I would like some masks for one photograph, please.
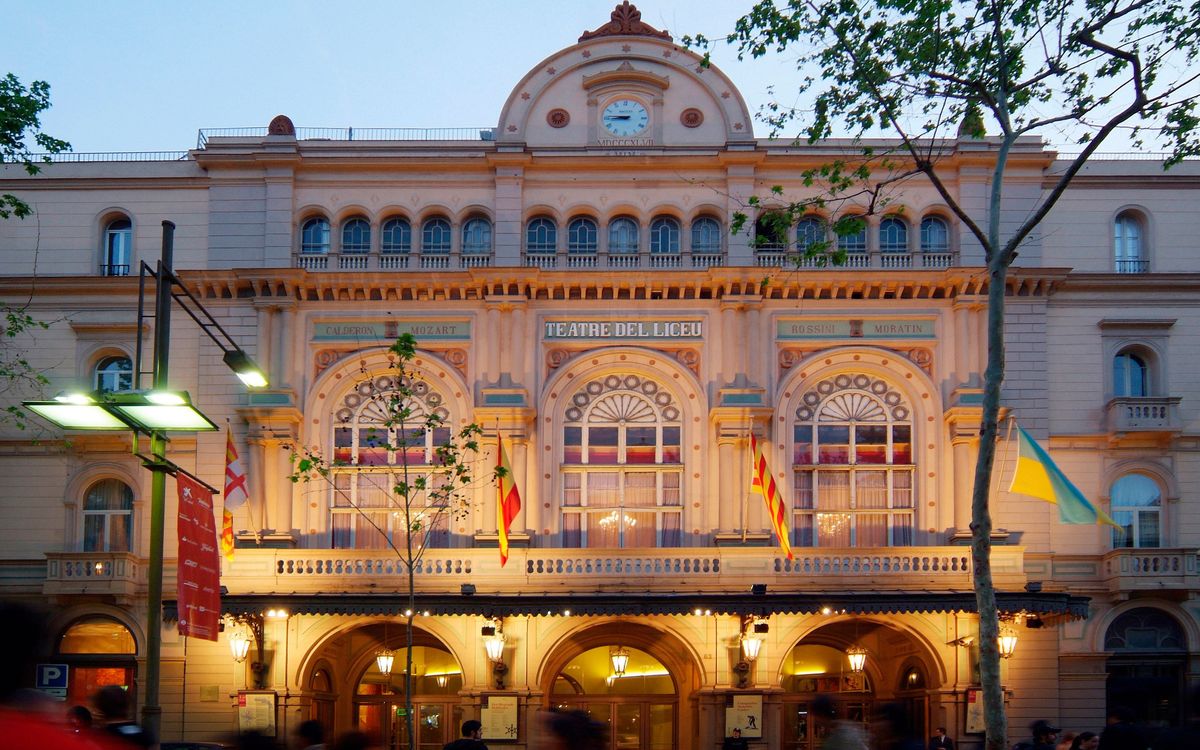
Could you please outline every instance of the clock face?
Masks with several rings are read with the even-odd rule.
[[[601,116],[602,125],[611,134],[618,137],[627,137],[635,135],[645,130],[649,121],[649,115],[647,109],[640,102],[630,99],[617,99],[608,104],[604,109]]]

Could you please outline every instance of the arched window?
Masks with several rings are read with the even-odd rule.
[[[839,235],[837,239],[837,245],[839,249],[851,254],[862,254],[867,252],[867,228],[864,220],[862,222],[860,228],[855,231],[848,234]]]
[[[614,374],[586,383],[572,396],[565,414],[561,471],[563,547],[615,548],[622,547],[676,547],[681,545],[682,422],[680,409],[672,395],[655,381],[631,374]]]
[[[776,251],[785,250],[788,244],[789,218],[785,213],[778,211],[766,211],[759,216],[755,224],[755,235],[752,243],[757,251]]]
[[[401,254],[410,253],[412,246],[412,229],[410,223],[405,218],[392,218],[384,222],[381,232],[381,252],[385,254]]]
[[[886,382],[863,374],[843,374],[824,380],[805,393],[795,413],[793,442],[794,498],[794,545],[799,546],[838,547],[875,547],[912,545],[915,502],[911,410],[902,395]]]
[[[92,484],[85,495],[83,507],[83,551],[122,552],[131,550],[132,526],[133,492],[129,486],[117,479],[105,479]]]
[[[820,252],[826,249],[825,243],[827,239],[827,230],[824,220],[817,216],[805,216],[798,222],[796,234],[797,244],[797,252],[806,253],[810,251]]]
[[[1119,273],[1143,273],[1149,270],[1143,244],[1143,226],[1140,217],[1131,212],[1125,212],[1117,216],[1114,222],[1114,236],[1115,270]]]
[[[722,235],[720,223],[711,217],[700,217],[693,221],[691,229],[691,253],[699,255],[714,255],[722,252]]]
[[[331,469],[332,486],[330,497],[332,544],[333,548],[388,549],[389,542],[401,547],[406,545],[403,500],[392,491],[402,480],[413,486],[419,479],[431,486],[443,470],[439,468],[436,447],[450,442],[449,414],[442,395],[425,382],[418,380],[412,383],[414,395],[405,406],[411,411],[406,419],[408,429],[386,424],[391,412],[387,404],[396,394],[393,377],[384,375],[360,382],[336,408],[332,438],[334,465]],[[415,530],[414,546],[427,542],[429,547],[446,547],[449,542],[449,510],[418,491],[413,498]],[[438,416],[443,426],[430,430],[425,429],[426,417],[431,414]]]
[[[1113,547],[1157,548],[1161,546],[1161,519],[1162,493],[1159,484],[1146,475],[1133,473],[1123,475],[1114,482],[1111,488],[1111,516],[1122,529],[1113,529],[1112,536]]]
[[[652,221],[650,229],[650,252],[657,254],[680,254],[681,231],[679,222],[675,219],[670,217],[658,217]]]
[[[301,233],[301,252],[307,254],[328,254],[330,247],[330,225],[328,220],[322,217],[309,218],[303,225]]]
[[[1114,397],[1145,397],[1150,395],[1148,367],[1144,358],[1138,354],[1128,350],[1123,350],[1113,358],[1113,381]]]
[[[934,216],[928,216],[922,219],[920,230],[921,252],[928,254],[944,254],[950,252],[949,233],[948,226],[942,218]]]
[[[1109,712],[1116,706],[1124,706],[1147,725],[1164,727],[1177,726],[1180,718],[1180,707],[1189,705],[1186,695],[1188,651],[1187,635],[1177,620],[1165,612],[1152,607],[1140,607],[1123,613],[1114,620],[1105,634],[1103,650],[1112,653],[1107,662],[1106,701]]]
[[[598,226],[591,218],[580,217],[572,220],[568,227],[568,254],[596,254],[598,247]]]
[[[422,254],[448,254],[451,250],[452,235],[449,221],[443,218],[435,217],[425,221],[422,227]]]
[[[613,254],[636,254],[639,248],[638,225],[635,221],[627,217],[620,217],[611,221],[609,226],[608,243],[608,253]]]
[[[887,253],[905,253],[909,251],[908,242],[908,227],[904,221],[896,217],[886,217],[879,224],[879,244],[880,252]]]
[[[95,390],[103,392],[116,392],[132,390],[133,386],[133,362],[128,356],[109,356],[100,360],[94,369],[93,386]]]
[[[86,705],[101,687],[115,685],[122,687],[135,697],[134,678],[136,663],[137,645],[133,635],[125,625],[115,619],[100,615],[90,615],[75,620],[60,634],[55,652],[55,661],[69,665],[66,679],[67,693],[64,698],[67,705]],[[128,716],[115,718],[133,718],[133,710]]]
[[[369,222],[365,219],[360,217],[356,217],[347,221],[342,227],[342,241],[341,252],[349,254],[361,254],[368,253],[371,248],[371,231]]]
[[[551,219],[544,217],[537,217],[528,222],[526,232],[526,252],[537,254],[554,254],[557,249],[557,226]]]
[[[462,228],[462,253],[467,254],[488,254],[492,252],[492,224],[485,218],[472,218],[465,223]]]
[[[130,274],[132,254],[132,224],[128,218],[120,218],[109,222],[105,228],[104,237],[104,258],[102,268],[102,275],[109,276],[125,276]]]

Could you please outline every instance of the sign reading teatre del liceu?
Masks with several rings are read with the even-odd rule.
[[[638,319],[629,320],[603,320],[591,321],[569,320],[549,320],[544,322],[544,337],[549,340],[578,339],[699,339],[703,337],[702,320]]]

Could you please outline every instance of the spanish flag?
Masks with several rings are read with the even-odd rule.
[[[221,551],[228,560],[233,558],[235,545],[233,525],[233,511],[242,506],[248,499],[247,478],[232,438],[231,430],[227,429],[226,466],[223,499],[223,514],[220,541]]]
[[[785,507],[776,483],[767,464],[765,455],[755,436],[751,433],[752,473],[751,491],[761,494],[767,507],[767,511],[781,548],[789,559],[793,558],[789,542]]]
[[[506,564],[509,554],[509,533],[511,524],[521,508],[521,501],[511,463],[505,450],[502,436],[497,430],[497,458],[496,473],[498,494],[497,507],[498,540],[502,567]]]
[[[1108,524],[1121,529],[1115,521],[1089,501],[1084,495],[1060,470],[1041,446],[1022,428],[1018,427],[1018,457],[1015,471],[1009,488],[1010,492],[1031,496],[1057,505],[1061,522],[1067,524]]]

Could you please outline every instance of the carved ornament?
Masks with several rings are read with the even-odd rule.
[[[616,6],[610,17],[611,21],[592,31],[585,31],[577,40],[581,42],[596,38],[610,36],[647,36],[672,42],[672,36],[665,30],[658,30],[641,21],[641,12],[627,0],[624,0],[621,4]]]

